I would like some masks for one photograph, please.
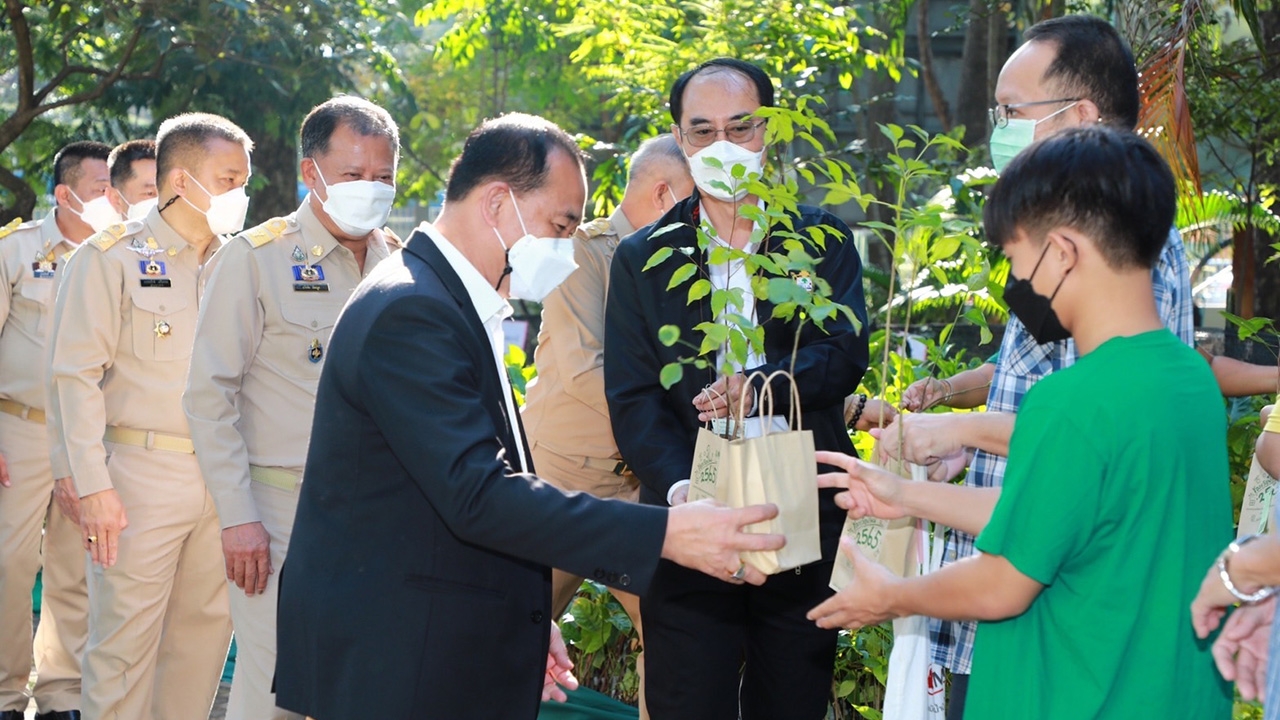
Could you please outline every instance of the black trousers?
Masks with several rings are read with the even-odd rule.
[[[966,674],[952,673],[951,677],[946,715],[946,720],[963,720],[968,685],[970,676]]]
[[[647,710],[654,720],[823,720],[830,699],[837,631],[820,629],[804,615],[833,593],[828,586],[833,563],[826,560],[772,576],[762,586],[732,585],[663,560],[640,607],[644,619]]]

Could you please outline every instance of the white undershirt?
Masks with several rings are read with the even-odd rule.
[[[418,227],[430,237],[462,282],[489,338],[504,395],[503,399],[518,455],[514,460],[508,458],[508,464],[515,470],[528,471],[524,464],[525,451],[514,404],[512,390],[505,366],[506,341],[503,331],[503,321],[514,313],[508,301],[501,297],[464,255],[430,223],[423,222]]]

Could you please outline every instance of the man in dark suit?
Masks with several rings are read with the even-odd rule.
[[[763,382],[747,383],[752,371],[789,370],[799,322],[772,319],[772,305],[753,296],[744,261],[708,264],[706,252],[699,252],[695,227],[714,232],[713,242],[749,252],[778,251],[780,241],[739,213],[740,206],[758,203],[728,171],[736,164],[761,173],[765,122],[750,115],[773,101],[772,81],[758,67],[723,57],[703,64],[678,78],[670,97],[674,133],[689,160],[697,190],[655,223],[623,240],[614,258],[606,315],[605,384],[614,433],[623,457],[641,482],[641,502],[678,506],[685,502],[697,431],[704,423],[727,416],[726,407],[754,407]],[[821,561],[772,576],[760,587],[744,588],[718,583],[663,561],[640,605],[645,619],[647,706],[652,720],[818,720],[826,715],[837,633],[819,629],[804,618],[809,607],[831,595],[828,584],[844,515],[825,490],[820,503]],[[802,408],[803,427],[813,431],[816,448],[853,448],[843,421],[843,398],[855,390],[869,362],[860,261],[846,226],[833,215],[803,205],[792,220],[797,233],[822,224],[834,229],[844,238],[828,237],[825,250],[810,245],[806,252],[821,259],[816,272],[830,284],[833,300],[851,308],[863,325],[858,331],[844,318],[828,320],[825,331],[806,323],[799,331],[794,371]],[[664,246],[675,250],[671,257],[691,256],[715,290],[740,289],[746,302],[738,314],[753,318],[765,329],[763,357],[752,352],[738,372],[716,378],[720,355],[702,372],[688,365],[680,382],[665,390],[659,381],[661,369],[688,351],[659,343],[659,329],[666,324],[679,328],[683,339],[700,342],[695,325],[722,320],[713,314],[709,297],[690,303],[685,287],[666,289],[680,262],[664,262],[644,271],[650,256]],[[774,381],[775,415],[786,417],[790,403],[790,385]],[[747,435],[761,419],[747,420]]]
[[[552,123],[528,115],[510,115],[483,124],[469,138],[451,171],[445,208],[435,226],[425,225],[361,284],[337,322],[320,382],[311,441],[291,547],[281,578],[276,685],[279,706],[323,720],[394,718],[533,720],[540,698],[564,699],[555,682],[574,685],[564,646],[550,616],[550,565],[633,592],[644,592],[660,557],[734,582],[763,583],[760,573],[741,569],[740,551],[782,545],[781,536],[743,534],[741,528],[777,513],[771,505],[734,511],[709,505],[669,511],[563,493],[535,478],[501,356],[501,320],[511,313],[505,298],[509,283],[527,296],[539,295],[564,277],[554,238],[567,238],[575,230],[584,207],[585,179],[581,157],[572,139]]]

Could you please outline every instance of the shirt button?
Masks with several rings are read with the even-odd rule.
[[[624,587],[630,586],[631,579],[628,574],[622,574],[619,580],[619,584]]]
[[[537,624],[542,622],[543,618],[543,613],[540,611],[533,611],[530,615],[530,619],[532,623]]]
[[[160,311],[165,311],[166,309],[165,305],[160,305],[159,308]]]
[[[310,324],[312,328],[316,328],[318,326],[318,322],[313,320]]]

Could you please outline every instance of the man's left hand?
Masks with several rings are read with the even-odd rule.
[[[699,412],[699,422],[705,423],[714,419],[735,416],[740,410],[744,415],[752,410],[755,398],[754,389],[746,380],[744,374],[738,373],[717,380],[693,399],[693,404]]]
[[[72,477],[56,478],[53,492],[54,498],[62,513],[75,525],[80,525],[80,499]]]
[[[551,625],[549,649],[542,693],[542,701],[566,702],[568,698],[561,686],[573,690],[578,689],[579,683],[572,673],[573,663],[568,659],[567,649],[558,625],[553,621]]]
[[[901,580],[883,566],[866,558],[850,538],[845,537],[840,540],[840,550],[853,561],[854,568],[853,579],[839,592],[809,612],[806,617],[824,629],[848,628],[855,631],[859,628],[882,623],[894,617],[887,602],[892,586]]]

